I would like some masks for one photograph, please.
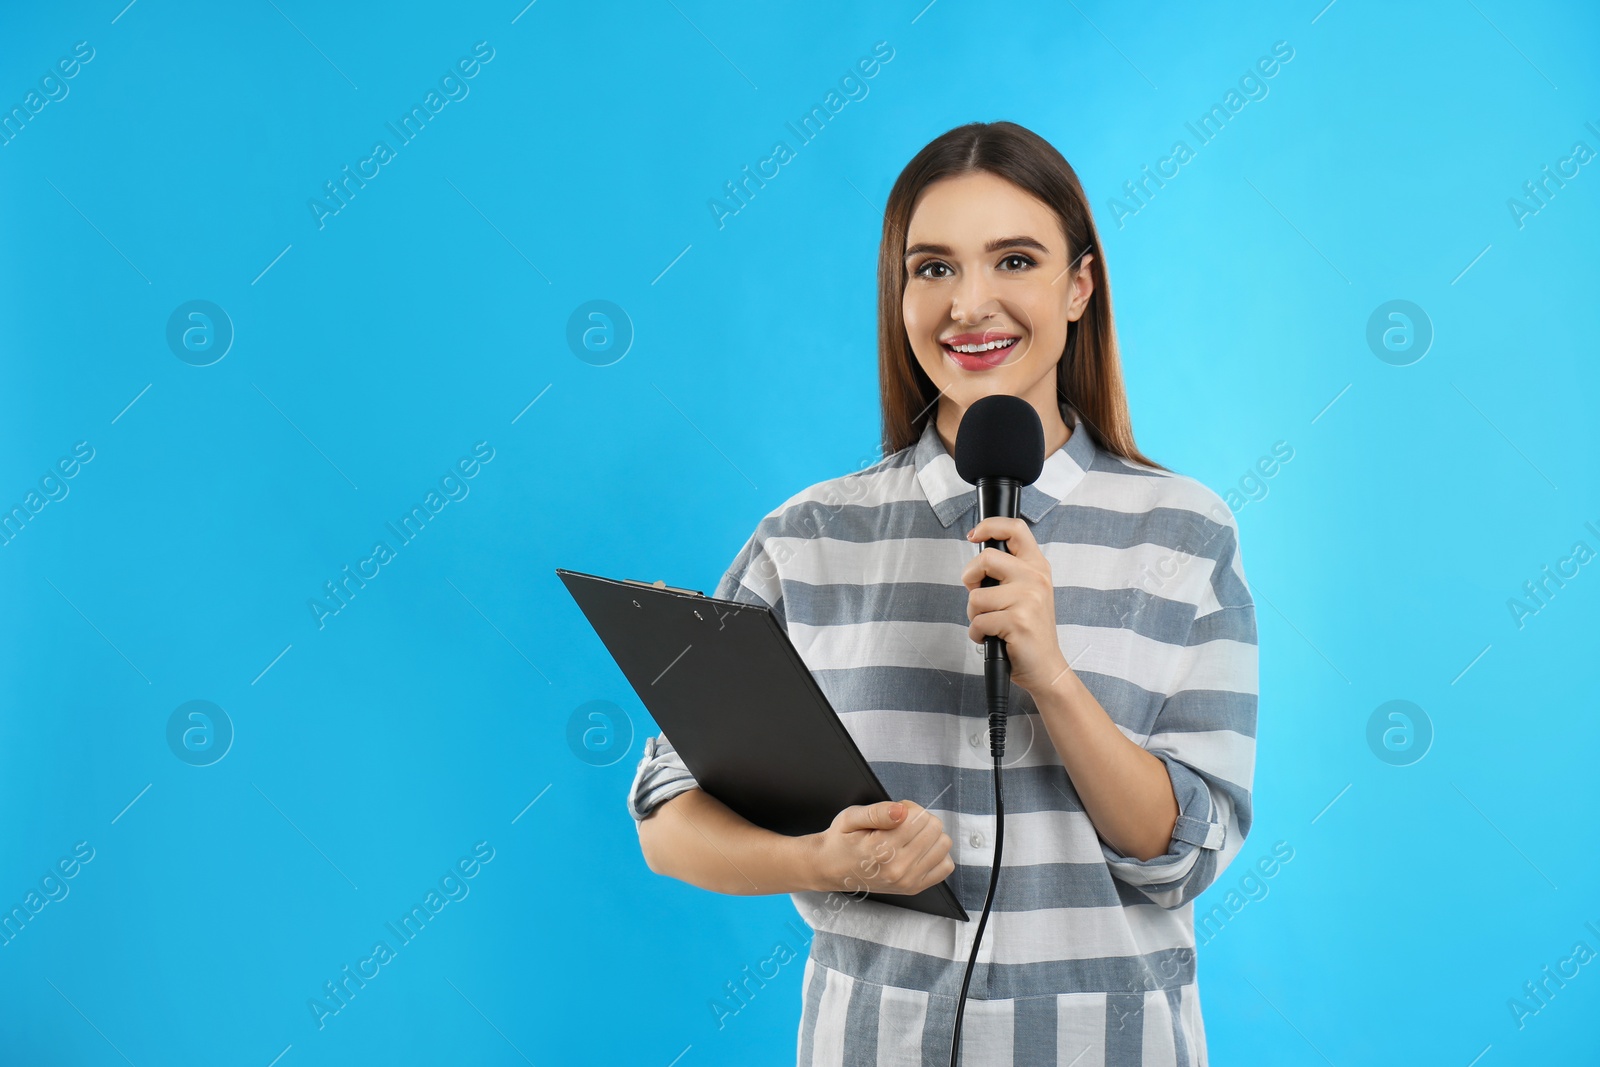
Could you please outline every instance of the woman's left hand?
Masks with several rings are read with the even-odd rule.
[[[1050,566],[1023,519],[995,516],[983,520],[967,534],[968,540],[978,544],[990,539],[1006,541],[1009,552],[996,548],[985,548],[963,569],[962,582],[969,590],[968,613],[970,639],[981,644],[987,635],[1004,639],[1011,664],[1011,681],[1035,696],[1058,680],[1069,667],[1060,647],[1057,629],[1054,583]],[[986,575],[998,579],[1000,584],[987,587],[980,585]]]

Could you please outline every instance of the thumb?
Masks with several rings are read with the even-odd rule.
[[[856,805],[846,810],[842,828],[847,831],[875,829],[892,829],[905,819],[906,810],[903,803],[896,801],[886,801],[868,805]]]

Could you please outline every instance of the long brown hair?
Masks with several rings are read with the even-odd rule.
[[[939,179],[975,172],[991,172],[1039,199],[1053,210],[1069,243],[1070,263],[1075,269],[1085,253],[1092,253],[1093,292],[1079,320],[1069,324],[1064,351],[1057,365],[1057,397],[1075,407],[1099,448],[1136,463],[1168,470],[1144,456],[1135,444],[1122,381],[1104,252],[1079,178],[1063,156],[1041,136],[1013,122],[970,123],[948,131],[925,146],[903,169],[888,196],[879,258],[879,368],[883,430],[882,447],[885,456],[914,444],[934,411],[939,392],[916,360],[904,324],[901,301],[909,278],[905,260],[906,237],[914,203],[922,190]]]

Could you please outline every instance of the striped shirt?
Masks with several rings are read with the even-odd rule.
[[[1165,763],[1180,811],[1166,854],[1145,860],[1122,854],[1098,836],[1028,692],[1013,685],[1004,774],[1006,830],[999,880],[969,988],[962,1029],[963,1065],[1072,1065],[1076,1067],[1205,1067],[1207,1056],[1197,981],[1193,902],[1238,854],[1250,827],[1258,682],[1255,611],[1243,570],[1234,516],[1219,496],[1194,479],[1126,461],[1097,447],[1070,405],[1061,405],[1071,436],[1021,494],[1020,509],[1052,570],[1059,641],[1069,663],[1124,735]],[[793,893],[809,939],[796,1055],[799,1066],[947,1064],[958,994],[989,883],[996,823],[981,644],[970,640],[961,571],[982,546],[964,538],[978,520],[975,487],[960,478],[930,416],[918,442],[856,473],[815,484],[765,515],[722,579],[715,597],[769,606],[891,797],[912,799],[937,815],[953,842],[951,886],[973,920],[962,923],[840,893]],[[696,783],[664,735],[648,738],[627,799],[635,820]]]

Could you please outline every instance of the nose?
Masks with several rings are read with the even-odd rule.
[[[953,295],[951,317],[958,322],[976,323],[994,311],[994,297],[992,281],[984,270],[969,272],[960,280]]]

